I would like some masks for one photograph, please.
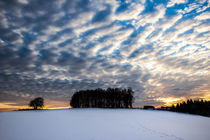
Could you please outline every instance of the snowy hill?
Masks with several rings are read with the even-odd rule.
[[[210,118],[194,115],[160,111],[152,111],[132,109],[70,109],[68,110],[52,110],[28,111],[0,112],[0,139],[3,140],[208,140],[210,137]]]

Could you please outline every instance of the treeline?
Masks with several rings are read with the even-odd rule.
[[[192,100],[191,99],[187,100],[185,103],[185,101],[181,103],[179,103],[175,106],[176,105],[172,105],[171,108],[170,106],[168,110],[178,112],[188,113],[192,114],[196,114],[204,116],[209,116],[210,118],[210,101],[196,100]]]
[[[77,91],[72,97],[70,101],[70,106],[74,108],[88,108],[92,107],[101,108],[132,108],[132,104],[134,99],[133,95],[134,93],[132,89],[130,88],[126,89],[116,88],[108,88],[105,90],[106,89],[97,88],[99,89],[91,90],[85,90]]]

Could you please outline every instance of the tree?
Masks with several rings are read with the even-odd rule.
[[[36,98],[34,100],[30,101],[29,105],[31,108],[32,106],[34,110],[41,109],[44,107],[44,99],[40,97]]]
[[[199,100],[195,100],[193,101],[192,99],[188,99],[188,100],[181,103],[179,103],[175,106],[176,105],[172,105],[170,108],[170,111],[183,112],[193,114],[197,114],[205,116],[209,116],[210,118],[210,101],[204,101],[203,99]]]

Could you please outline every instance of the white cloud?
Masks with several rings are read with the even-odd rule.
[[[201,33],[204,32],[210,31],[210,26],[207,24],[201,24],[199,25],[194,28],[195,32]]]
[[[23,4],[27,4],[30,3],[26,0],[18,0],[19,3]]]
[[[205,20],[210,19],[210,12],[205,12],[195,17],[195,19],[200,20]]]
[[[115,20],[115,19],[120,20],[133,20],[137,19],[139,15],[144,9],[144,5],[137,3],[131,3],[133,4],[129,5],[129,8],[125,11],[113,16],[112,19]]]
[[[137,27],[146,25],[147,24],[154,24],[164,17],[166,9],[163,5],[158,5],[156,8],[157,11],[152,13],[148,13],[144,15],[140,15],[137,19],[136,24]]]
[[[190,3],[188,7],[185,7],[184,12],[184,13],[188,13],[194,10],[194,9],[198,9],[200,6],[200,5],[196,3],[192,3],[191,5]]]
[[[9,26],[8,27],[9,24],[7,19],[5,15],[4,14],[0,14],[0,20],[1,18],[0,25],[4,28],[8,28]]]
[[[187,3],[189,1],[187,0],[170,0],[167,5],[167,7],[172,7],[176,4],[180,4]]]

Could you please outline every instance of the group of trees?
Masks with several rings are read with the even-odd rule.
[[[126,89],[116,88],[109,88],[105,90],[103,89],[97,88],[99,89],[91,90],[85,90],[77,91],[72,97],[70,101],[70,106],[72,106],[74,108],[86,108],[90,107],[107,108],[132,108],[132,104],[134,99],[133,94],[134,93],[132,89],[130,88]],[[42,109],[44,106],[44,99],[40,97],[38,97],[31,101],[30,100],[29,106],[36,110],[38,109]]]
[[[91,107],[106,108],[132,108],[132,104],[134,99],[133,94],[134,93],[132,89],[130,88],[126,89],[116,88],[111,88],[103,89],[97,88],[99,89],[91,90],[85,90],[77,91],[72,97],[70,102],[70,106],[71,106],[74,108],[87,108]]]
[[[134,99],[133,95],[134,93],[132,89],[130,88],[126,89],[116,88],[111,88],[103,89],[97,88],[99,89],[91,90],[83,90],[75,92],[70,101],[70,105],[74,108],[87,108],[91,107],[104,108],[132,108],[132,104]],[[173,105],[170,107],[161,107],[162,110],[167,110],[171,111],[188,113],[193,114],[197,114],[210,117],[210,101],[196,100],[192,100],[190,99],[185,102],[179,103],[177,105]],[[36,110],[38,109],[42,109],[44,106],[44,99],[40,97],[38,97],[31,101],[30,100],[29,106]],[[144,109],[149,109],[153,108],[154,110],[154,107],[150,106],[145,106]]]
[[[193,114],[197,114],[205,116],[210,116],[210,101],[196,100],[192,100],[190,99],[185,102],[179,103],[175,106],[176,105],[172,105],[169,109],[171,111],[181,112]]]

